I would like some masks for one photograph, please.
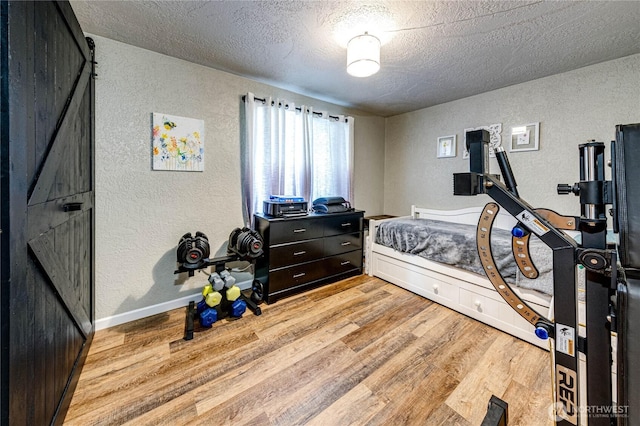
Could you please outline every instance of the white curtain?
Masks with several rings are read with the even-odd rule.
[[[314,199],[324,196],[340,196],[348,200],[353,200],[352,178],[353,174],[353,118],[343,116],[331,117],[325,112],[315,114],[312,107],[302,105],[297,108],[295,104],[282,100],[269,98],[257,101],[252,93],[248,93],[245,98],[245,135],[242,154],[243,164],[242,175],[244,218],[247,225],[251,224],[254,213],[261,213],[263,209],[262,203],[272,194],[290,195],[304,197],[310,204]]]

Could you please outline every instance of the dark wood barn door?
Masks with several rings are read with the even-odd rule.
[[[2,115],[0,155],[1,175],[0,193],[2,206],[0,244],[2,263],[0,289],[2,410],[0,423],[14,425],[40,425],[62,423],[93,334],[94,310],[94,177],[94,129],[93,50],[84,36],[68,2],[44,2],[2,1]]]

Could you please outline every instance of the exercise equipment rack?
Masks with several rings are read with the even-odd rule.
[[[187,272],[189,277],[193,277],[196,271],[210,267],[214,267],[214,271],[219,273],[226,269],[226,263],[243,260],[241,256],[237,254],[227,254],[229,255],[208,259],[204,259],[196,266],[186,267],[182,264],[173,272],[176,274]],[[190,301],[187,309],[185,321],[185,329],[184,340],[192,340],[194,336],[195,326],[195,321],[198,314],[194,301]],[[261,309],[255,301],[251,297],[247,297],[244,293],[241,293],[239,298],[245,302],[247,307],[257,316],[262,314]],[[225,308],[220,311],[225,313]]]

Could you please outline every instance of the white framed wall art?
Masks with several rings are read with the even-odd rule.
[[[539,122],[518,126],[511,127],[510,152],[526,151],[534,151],[539,150]]]
[[[448,158],[456,156],[456,135],[447,136],[439,137],[437,141],[437,158]]]

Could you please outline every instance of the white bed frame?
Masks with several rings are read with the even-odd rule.
[[[376,230],[381,222],[393,219],[370,220],[368,240],[366,246],[366,267],[368,275],[378,277],[489,325],[535,345],[548,350],[548,342],[535,337],[533,326],[517,314],[500,296],[486,277],[451,266],[431,261],[415,255],[403,253],[375,243]],[[431,219],[457,223],[477,225],[482,207],[447,211],[424,209],[412,206],[411,217]],[[519,288],[513,288],[534,310],[548,318],[552,317],[550,310],[552,297],[535,291]],[[516,223],[516,219],[501,210],[493,227],[511,230]]]

